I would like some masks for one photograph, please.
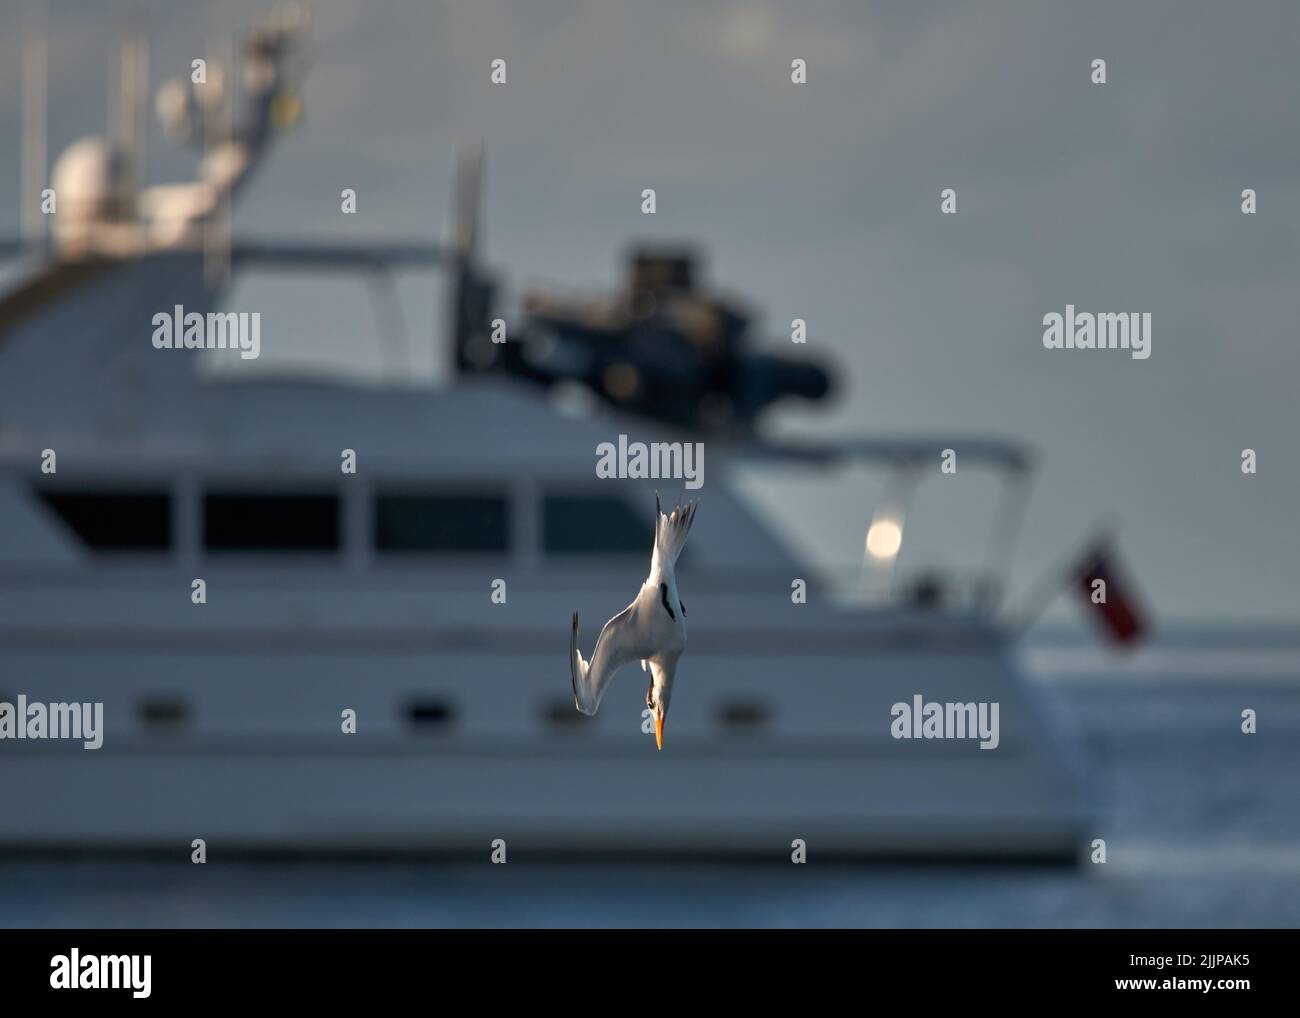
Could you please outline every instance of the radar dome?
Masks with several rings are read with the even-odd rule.
[[[59,158],[53,167],[52,184],[58,200],[58,222],[117,221],[128,219],[133,215],[134,198],[129,160],[125,153],[97,137],[88,137],[75,142]]]

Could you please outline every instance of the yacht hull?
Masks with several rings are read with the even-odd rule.
[[[769,624],[743,631],[740,618],[754,618],[755,604],[696,592],[691,615],[707,618],[692,629],[661,753],[643,713],[647,677],[633,664],[618,674],[597,717],[578,715],[569,688],[564,617],[572,602],[585,605],[584,644],[599,630],[592,595],[557,606],[521,585],[512,609],[479,596],[484,612],[511,612],[515,625],[491,630],[463,617],[454,628],[402,626],[402,613],[435,594],[429,589],[357,598],[372,624],[320,624],[331,598],[265,594],[300,617],[259,627],[211,613],[208,626],[141,626],[148,609],[129,610],[134,626],[64,629],[20,624],[40,614],[39,597],[29,597],[0,632],[0,700],[103,702],[106,733],[98,751],[67,741],[0,741],[0,848],[148,849],[187,855],[198,837],[210,851],[393,851],[482,853],[503,838],[511,861],[533,854],[741,854],[788,859],[801,838],[811,855],[1076,859],[1087,831],[1078,774],[1061,753],[1053,724],[1010,664],[999,632],[976,624],[956,628],[922,618],[877,623],[802,606],[797,629],[773,615]],[[981,750],[979,739],[898,739],[891,732],[892,706],[920,694],[926,701],[999,704],[998,747]],[[62,605],[75,596],[46,591]]]

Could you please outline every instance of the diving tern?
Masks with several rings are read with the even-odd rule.
[[[599,635],[590,661],[585,660],[578,648],[579,614],[573,613],[570,648],[571,677],[577,710],[594,716],[612,677],[621,666],[638,659],[651,676],[645,704],[654,714],[657,747],[662,750],[664,720],[669,707],[677,663],[686,646],[686,610],[678,594],[675,565],[695,517],[698,501],[676,506],[670,514],[664,514],[656,492],[656,522],[650,572],[633,602],[606,622]]]

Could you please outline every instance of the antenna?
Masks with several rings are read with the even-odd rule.
[[[231,144],[232,132],[231,92],[235,77],[233,73],[234,46],[233,39],[230,43],[230,63],[218,59],[218,54],[226,48],[223,41],[210,44],[207,65],[208,79],[199,98],[203,109],[203,144],[205,161],[215,151]],[[229,276],[231,257],[230,190],[223,179],[215,185],[222,189],[216,194],[214,206],[202,223],[203,265],[205,283],[213,290],[220,288]]]
[[[146,111],[149,74],[149,53],[148,40],[140,30],[138,21],[134,13],[129,19],[119,50],[117,123],[114,140],[128,159],[130,178],[133,185],[138,185],[146,179],[146,135],[148,119]]]
[[[482,188],[483,152],[481,142],[457,148],[455,159],[452,218],[448,245],[453,253],[449,296],[454,368],[463,369],[491,355],[491,349],[483,345],[487,340],[487,324],[492,292],[491,282],[478,271],[476,264],[479,206]]]
[[[134,3],[122,14],[123,3],[113,3],[116,14],[114,23],[118,41],[115,67],[110,67],[107,94],[107,138],[112,151],[122,159],[121,193],[113,195],[127,204],[115,209],[113,214],[126,218],[136,216],[135,200],[145,173],[145,144],[147,117],[142,115],[147,102],[148,78],[148,43],[140,29],[140,20]]]
[[[48,16],[43,0],[29,0],[23,9],[21,79],[22,103],[22,150],[20,196],[20,223],[23,239],[30,244],[43,249],[47,246],[47,234],[39,196],[46,183],[47,165],[48,45]]]
[[[479,207],[483,166],[483,150],[480,142],[462,147],[456,154],[454,202],[451,245],[464,260],[468,261],[474,256],[477,245]]]

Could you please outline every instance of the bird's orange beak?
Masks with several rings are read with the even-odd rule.
[[[656,740],[658,749],[662,751],[663,731],[664,721],[663,717],[657,715],[655,719]]]

